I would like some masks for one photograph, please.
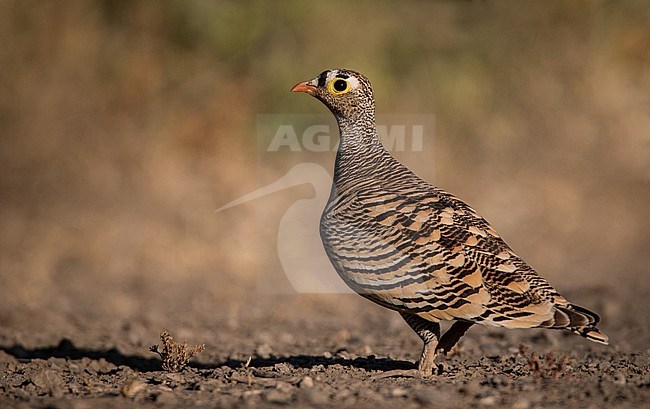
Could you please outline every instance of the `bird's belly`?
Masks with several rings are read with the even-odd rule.
[[[382,305],[392,308],[400,308],[406,300],[413,300],[422,297],[418,292],[429,288],[434,285],[434,275],[429,271],[425,271],[427,264],[410,256],[408,251],[403,251],[392,237],[381,237],[375,232],[370,233],[363,228],[363,224],[338,223],[330,221],[321,225],[321,236],[326,253],[335,269],[344,282],[356,292]]]

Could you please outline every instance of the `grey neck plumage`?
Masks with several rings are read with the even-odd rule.
[[[334,174],[334,186],[339,193],[355,187],[359,184],[368,182],[385,180],[390,173],[403,166],[397,162],[383,146],[379,138],[375,122],[374,111],[364,111],[354,118],[345,118],[337,116],[340,135],[340,141],[337,153]]]

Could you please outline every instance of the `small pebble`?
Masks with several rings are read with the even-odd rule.
[[[300,381],[299,386],[302,388],[312,388],[314,385],[314,380],[310,376],[306,376]]]
[[[408,395],[408,391],[405,388],[399,387],[392,389],[391,394],[392,397],[405,397]]]
[[[51,396],[56,397],[62,397],[64,393],[63,389],[64,383],[61,377],[55,371],[51,370],[43,370],[45,371],[40,371],[34,374],[31,379],[32,382],[35,386]]]
[[[497,398],[494,396],[488,396],[483,398],[482,397],[479,401],[479,404],[485,406],[494,406],[497,402]]]

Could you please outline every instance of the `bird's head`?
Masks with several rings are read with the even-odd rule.
[[[338,119],[350,120],[357,118],[364,113],[369,113],[374,115],[374,97],[370,81],[363,75],[357,72],[346,69],[331,69],[323,72],[318,76],[308,81],[298,83],[290,90],[293,92],[304,92],[313,96],[323,102]]]

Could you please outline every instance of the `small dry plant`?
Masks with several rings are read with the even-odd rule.
[[[175,342],[169,332],[165,331],[160,333],[160,338],[162,342],[162,349],[157,345],[150,346],[150,351],[158,354],[162,360],[162,366],[165,371],[172,372],[179,372],[186,366],[190,359],[205,349],[205,344],[191,347],[184,341],[180,343]]]
[[[567,356],[563,354],[557,355],[552,352],[550,353],[539,356],[537,353],[533,352],[529,354],[527,346],[520,344],[519,351],[522,356],[525,360],[531,371],[536,376],[544,378],[557,378],[561,377],[564,371],[568,369],[568,364],[569,360]]]

